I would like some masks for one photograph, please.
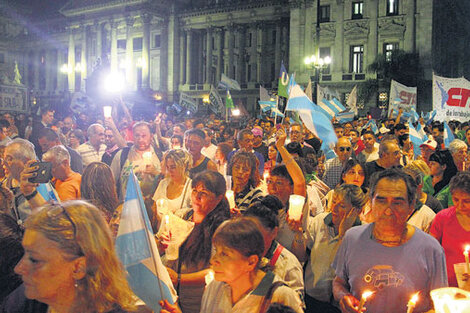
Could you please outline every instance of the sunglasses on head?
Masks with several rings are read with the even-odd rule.
[[[351,149],[351,147],[339,147],[339,151],[342,152],[347,151],[348,153]]]

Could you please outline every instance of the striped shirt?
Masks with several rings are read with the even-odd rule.
[[[103,154],[106,152],[106,146],[105,144],[101,144],[99,150],[100,151],[96,151],[94,147],[88,142],[86,142],[78,147],[77,147],[76,151],[81,155],[83,164],[83,167],[85,167],[89,164],[93,162],[101,162]]]

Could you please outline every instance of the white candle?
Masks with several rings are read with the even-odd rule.
[[[467,245],[465,248],[464,252],[463,253],[465,258],[466,268],[466,273],[470,273],[470,266],[469,257],[470,245]]]
[[[227,190],[226,193],[226,197],[229,203],[230,209],[231,209],[235,208],[236,204],[235,205],[234,194],[233,190]]]
[[[369,297],[374,293],[371,291],[365,291],[364,293],[363,291],[361,298],[358,308],[357,312],[361,312],[362,308],[363,308],[365,303],[366,303],[368,297]]]
[[[151,163],[152,153],[149,151],[146,152],[142,154],[142,155],[144,162],[145,165],[150,165]]]
[[[269,172],[265,171],[267,172],[264,172],[263,178],[264,176],[264,181],[267,181],[267,179],[269,176]]]
[[[214,272],[212,270],[208,270],[210,271],[205,275],[205,282],[206,286],[211,282],[214,280]]]
[[[289,218],[298,221],[300,220],[302,213],[305,200],[305,197],[298,195],[290,195],[289,202],[289,207],[288,214]]]
[[[407,313],[412,313],[415,307],[417,302],[419,299],[419,293],[414,293],[408,302],[407,305]]]
[[[112,115],[112,106],[103,106],[103,113],[105,118],[110,118]]]

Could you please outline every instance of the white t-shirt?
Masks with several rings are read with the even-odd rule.
[[[160,199],[165,199],[168,206],[169,212],[173,213],[186,208],[191,207],[191,179],[187,178],[185,185],[181,193],[177,198],[173,199],[169,199],[167,196],[167,187],[170,182],[170,178],[164,178],[159,184],[152,198],[155,202]]]

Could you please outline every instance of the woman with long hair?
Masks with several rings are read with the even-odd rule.
[[[430,171],[431,169],[431,175],[425,176],[423,180],[423,191],[433,196],[439,200],[444,208],[447,208],[453,205],[452,198],[450,195],[449,184],[451,178],[457,174],[458,170],[454,162],[451,154],[449,150],[438,150],[431,155],[429,159]]]
[[[72,313],[87,312],[112,313],[135,311],[137,298],[129,287],[126,277],[126,273],[116,254],[112,237],[101,212],[92,205],[84,201],[75,200],[58,204],[46,205],[27,219],[25,223],[25,231],[22,243],[26,253],[15,268],[15,272],[20,275],[24,283],[24,294],[22,289],[18,289],[6,299],[4,310],[9,313],[9,307],[24,305],[25,310],[20,312],[47,313],[45,312]]]
[[[116,236],[119,223],[120,214],[122,209],[117,195],[116,186],[113,174],[110,168],[107,164],[100,162],[92,162],[84,169],[80,186],[81,198],[88,201],[97,207],[103,214],[111,229],[114,236]]]
[[[204,171],[195,176],[191,183],[191,198],[192,208],[182,218],[194,223],[194,228],[179,248],[179,255],[177,260],[169,265],[168,271],[173,282],[178,292],[179,298],[179,305],[184,313],[199,312],[205,284],[205,276],[208,272],[209,268],[209,263],[212,251],[212,238],[218,226],[224,221],[230,218],[230,211],[227,199],[225,197],[226,185],[225,180],[222,175],[214,171]]]
[[[258,187],[260,183],[260,176],[258,170],[258,165],[259,161],[253,153],[240,151],[232,156],[228,169],[228,173],[232,176],[232,189],[234,193],[234,198],[236,206],[234,210],[238,212],[246,210],[250,204],[262,197],[262,191]]]

